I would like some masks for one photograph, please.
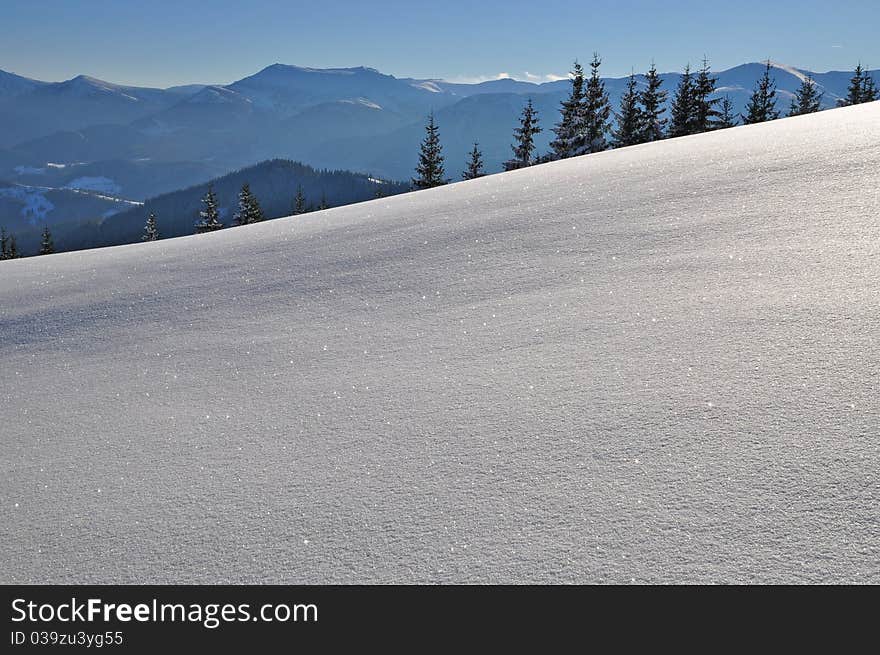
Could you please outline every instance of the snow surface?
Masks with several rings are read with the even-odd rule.
[[[194,237],[0,263],[0,428],[4,436],[0,496],[0,582],[265,582],[880,582],[880,343],[880,104],[875,103],[569,160],[416,193]]]

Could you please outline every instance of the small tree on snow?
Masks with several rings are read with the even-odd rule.
[[[295,215],[303,214],[307,212],[306,200],[303,189],[302,185],[298,185],[293,207]]]
[[[482,154],[477,143],[475,142],[468,161],[467,166],[462,175],[462,179],[466,180],[475,179],[483,176],[483,163]]]
[[[692,133],[694,110],[694,91],[693,76],[688,63],[681,77],[673,99],[670,111],[671,119],[668,135],[672,137],[686,136]]]
[[[431,188],[447,184],[443,163],[442,147],[440,143],[439,130],[435,122],[433,113],[430,113],[426,129],[426,134],[420,148],[419,162],[416,168],[416,177],[412,179],[412,186],[417,190]]]
[[[657,72],[656,67],[652,62],[651,68],[646,75],[646,87],[641,93],[639,98],[641,106],[640,112],[642,124],[640,142],[651,142],[663,139],[668,119],[661,117],[664,111],[667,98],[667,92],[661,89],[663,81]]]
[[[728,96],[726,96],[721,100],[716,127],[718,129],[724,129],[736,126],[738,124],[738,120],[733,109],[733,104]]]
[[[561,121],[552,129],[557,137],[550,143],[555,159],[561,159],[586,153],[585,140],[586,129],[584,124],[585,112],[584,100],[585,96],[584,89],[585,81],[583,68],[576,60],[570,74],[571,84],[571,91],[569,97],[562,101],[560,110],[561,114]]]
[[[200,221],[196,223],[196,233],[204,233],[218,230],[223,228],[223,224],[219,221],[219,210],[216,197],[212,187],[211,186],[201,200],[203,207],[199,213]]]
[[[19,258],[19,255],[16,243],[15,236],[6,232],[5,227],[0,228],[0,260]]]
[[[770,74],[772,66],[768,59],[764,72],[757,85],[746,108],[747,112],[744,118],[745,124],[754,124],[779,119],[779,113],[776,108],[776,85]]]
[[[41,255],[51,254],[55,252],[54,243],[47,224],[43,229],[39,253]]]
[[[537,112],[534,108],[530,98],[522,112],[519,126],[513,130],[515,142],[511,147],[514,153],[514,158],[504,163],[504,168],[508,171],[529,166],[532,162],[532,154],[535,149],[534,136],[542,131],[540,127]]]
[[[862,97],[864,80],[864,72],[860,61],[859,62],[850,81],[846,97],[838,103],[841,106],[847,106],[863,103]]]
[[[245,225],[250,224],[264,220],[264,215],[257,199],[252,193],[250,189],[249,184],[245,183],[242,187],[239,194],[239,202],[238,209],[234,215],[234,219],[237,225]]]
[[[861,101],[863,103],[876,101],[880,96],[880,92],[877,88],[871,73],[866,70],[863,75]]]
[[[612,132],[614,147],[624,147],[642,143],[642,127],[643,121],[638,103],[639,96],[635,74],[633,73],[629,78],[626,89],[620,100],[620,111],[616,114],[617,128]]]
[[[590,64],[591,74],[586,86],[584,102],[584,120],[587,152],[594,153],[608,149],[607,136],[610,131],[610,123],[611,107],[608,95],[605,89],[605,85],[599,74],[601,59],[598,53],[594,53],[593,59]]]
[[[820,110],[823,93],[819,92],[816,84],[812,77],[806,76],[792,98],[789,116],[795,116],[818,112]]]
[[[157,226],[156,217],[154,213],[150,212],[146,221],[144,229],[144,233],[141,240],[145,242],[150,241],[155,241],[159,239],[159,234]]]
[[[693,100],[691,126],[690,133],[700,133],[709,131],[715,128],[719,114],[715,107],[721,100],[710,97],[715,93],[717,78],[711,74],[708,59],[704,58],[702,67],[695,78],[693,88]]]

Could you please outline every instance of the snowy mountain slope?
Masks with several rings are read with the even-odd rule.
[[[29,140],[48,136],[60,131],[75,130],[106,123],[121,125],[158,112],[180,100],[179,94],[157,89],[119,85],[82,75],[66,81],[49,83],[26,80],[32,84],[14,95],[0,94],[0,147],[9,147]]]
[[[0,100],[17,96],[30,92],[47,83],[35,80],[0,70]]]
[[[4,448],[0,476],[0,582],[880,582],[876,509],[880,503],[878,296],[880,273],[880,104],[875,103],[559,162],[442,188],[202,236],[0,263],[0,419]]]
[[[273,64],[253,75],[230,84],[227,88],[251,99],[256,106],[275,112],[285,118],[313,106],[344,100],[367,99],[379,107],[398,113],[420,115],[444,103],[453,103],[456,99],[451,94],[437,93],[425,88],[366,67],[327,69],[318,69],[279,64]]]

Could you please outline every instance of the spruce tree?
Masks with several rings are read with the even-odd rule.
[[[812,77],[806,76],[792,98],[789,116],[795,116],[818,112],[821,106],[822,93],[818,91],[818,87]]]
[[[586,131],[584,122],[585,114],[584,71],[579,62],[575,61],[571,75],[571,91],[568,98],[562,101],[560,110],[561,116],[560,122],[553,128],[556,138],[550,143],[555,159],[561,159],[587,153],[585,135]]]
[[[838,103],[841,106],[846,106],[860,104],[863,100],[864,73],[860,62],[859,62],[850,81],[846,97]]]
[[[219,211],[216,196],[211,186],[201,200],[203,207],[199,212],[200,220],[196,225],[196,233],[203,233],[215,231],[223,228],[223,224],[219,221]]]
[[[736,126],[738,124],[738,120],[734,112],[732,103],[728,95],[721,100],[720,106],[720,110],[718,115],[718,119],[715,125],[716,129],[724,129]]]
[[[145,242],[150,241],[155,241],[159,239],[159,234],[157,226],[155,213],[151,212],[146,221],[144,229],[144,233],[141,240]]]
[[[239,193],[239,200],[238,209],[234,215],[234,220],[237,225],[245,225],[250,224],[264,220],[264,216],[261,208],[256,198],[250,190],[249,184],[245,183],[242,187]]]
[[[586,86],[584,106],[585,131],[587,152],[593,153],[606,150],[608,146],[606,137],[610,130],[609,118],[611,113],[611,108],[609,98],[605,90],[605,85],[599,75],[601,60],[598,53],[594,53],[593,59],[590,64],[591,74]]]
[[[689,135],[693,124],[694,108],[694,87],[692,74],[688,63],[681,78],[671,105],[671,120],[669,131],[669,137],[677,137]]]
[[[250,201],[251,195],[248,183],[244,183],[240,191],[238,197],[238,206],[237,210],[233,215],[233,220],[236,225],[245,225],[249,223],[250,213]]]
[[[624,93],[621,98],[620,111],[616,113],[617,127],[612,134],[614,147],[624,147],[637,144],[642,142],[642,129],[644,123],[639,105],[640,94],[637,90],[637,83],[635,74],[631,73]]]
[[[861,103],[877,101],[880,97],[880,93],[877,88],[875,82],[871,73],[866,70],[863,75],[862,91],[861,96]]]
[[[715,93],[717,78],[711,74],[708,59],[704,58],[702,67],[698,73],[693,86],[693,113],[690,130],[691,134],[706,132],[715,127],[720,113],[714,107],[719,103],[720,99],[710,97]]]
[[[42,233],[39,254],[42,255],[53,254],[55,251],[53,240],[48,225],[45,225]]]
[[[444,174],[442,148],[439,137],[439,129],[435,123],[434,114],[430,113],[426,129],[426,134],[420,148],[419,162],[416,168],[417,177],[412,179],[412,186],[417,190],[431,188],[447,184]]]
[[[476,141],[472,150],[465,170],[462,175],[462,179],[467,180],[475,179],[483,176],[483,163],[482,154]]]
[[[10,235],[9,240],[8,258],[11,259],[19,258],[20,256],[17,246],[16,239],[14,235]]]
[[[664,111],[668,93],[661,89],[663,81],[658,74],[654,62],[646,76],[647,87],[640,93],[641,112],[640,110],[642,124],[641,129],[641,142],[651,142],[663,139],[668,120],[661,117]]]
[[[542,131],[540,127],[537,112],[533,106],[532,100],[528,99],[527,103],[522,112],[519,126],[513,130],[515,142],[511,147],[514,154],[514,158],[504,163],[504,168],[508,171],[532,165],[532,154],[535,148],[534,136]]]
[[[265,220],[265,215],[257,197],[251,191],[250,197],[249,212],[249,223],[255,223]]]
[[[753,124],[775,120],[780,117],[776,107],[776,88],[775,81],[771,77],[771,64],[768,60],[763,74],[746,107],[747,112],[744,118],[744,124]]]
[[[307,210],[306,201],[302,185],[298,185],[296,195],[294,200],[293,209],[293,213],[296,215],[304,214]]]
[[[9,259],[9,239],[5,227],[0,227],[0,260]]]

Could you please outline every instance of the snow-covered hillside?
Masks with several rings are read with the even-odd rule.
[[[0,263],[0,430],[4,434],[0,482],[0,582],[880,582],[880,480],[880,104],[875,103],[559,162],[437,189],[195,237]]]

